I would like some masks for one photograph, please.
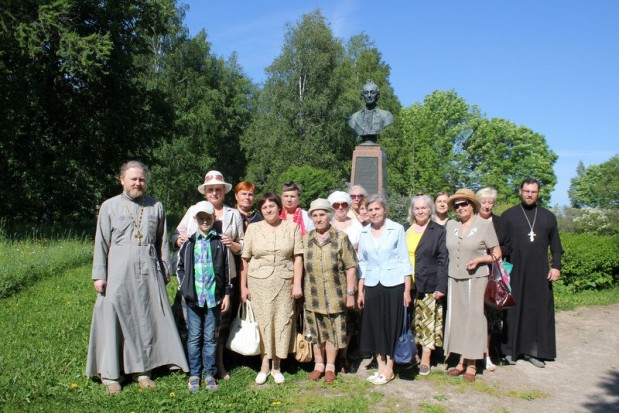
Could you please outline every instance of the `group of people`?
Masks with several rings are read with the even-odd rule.
[[[419,374],[430,374],[432,351],[442,347],[445,353],[460,355],[457,364],[447,374],[474,381],[479,361],[485,359],[487,369],[494,369],[490,354],[505,356],[507,364],[522,357],[539,367],[556,357],[554,334],[554,308],[551,283],[560,277],[561,246],[554,215],[537,204],[540,184],[535,180],[525,180],[520,189],[521,203],[498,217],[492,213],[497,191],[487,188],[476,193],[464,188],[451,195],[441,191],[434,199],[422,194],[412,198],[406,228],[388,218],[387,200],[381,195],[368,195],[360,185],[312,201],[307,212],[300,207],[301,188],[291,181],[283,185],[281,196],[265,192],[254,207],[255,186],[246,180],[235,186],[236,209],[224,204],[224,196],[233,188],[218,171],[209,171],[198,189],[206,198],[189,208],[173,234],[175,265],[170,269],[165,216],[161,203],[146,194],[148,167],[132,160],[121,167],[120,178],[123,193],[102,203],[98,217],[92,278],[98,295],[94,309],[86,371],[87,376],[99,377],[109,394],[119,394],[123,377],[127,374],[143,388],[156,388],[151,371],[162,366],[189,372],[188,391],[217,390],[217,380],[228,379],[223,356],[230,321],[238,306],[250,300],[260,335],[260,366],[255,383],[285,383],[280,364],[292,350],[299,315],[303,320],[303,336],[313,345],[314,367],[308,378],[332,383],[336,378],[338,357],[344,359],[353,335],[359,342],[358,353],[374,355],[378,369],[366,379],[377,386],[394,380],[394,349],[405,324],[406,309],[411,307],[415,336],[420,347]],[[492,262],[504,258],[513,263],[512,292],[518,305],[504,313],[484,309],[484,294]],[[186,355],[164,289],[174,271],[177,275],[187,333]],[[552,252],[552,270],[548,268],[547,248]]]

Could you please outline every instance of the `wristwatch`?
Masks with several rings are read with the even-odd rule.
[[[355,291],[353,290],[348,290],[346,294],[349,296],[354,297],[355,293]]]

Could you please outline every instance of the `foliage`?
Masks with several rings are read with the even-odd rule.
[[[568,193],[572,206],[578,208],[589,207],[596,208],[619,208],[619,155],[615,155],[610,159],[603,163],[585,168],[583,163],[580,161],[576,171],[577,176],[572,179]]]
[[[578,292],[574,292],[572,288],[564,285],[563,281],[559,280],[553,284],[554,297],[556,310],[561,311],[572,310],[579,307],[601,306],[619,303],[619,285],[614,287],[602,290],[585,290]]]
[[[307,209],[312,201],[318,198],[327,198],[333,191],[342,189],[346,185],[335,177],[330,171],[324,169],[316,168],[309,166],[291,166],[278,178],[278,188],[281,188],[284,183],[292,181],[298,184],[302,188],[301,205],[303,208]],[[277,192],[278,196],[281,193]]]
[[[557,217],[560,232],[586,233],[600,235],[615,235],[619,234],[619,209],[583,208],[584,209],[563,207],[564,208],[554,207],[553,211]]]
[[[152,52],[145,40],[146,35],[167,31],[175,14],[174,0],[116,2],[111,6],[104,2],[58,0],[52,1],[7,1],[0,10],[0,101],[0,162],[3,182],[19,182],[20,192],[4,185],[0,191],[0,215],[20,220],[69,221],[81,216],[94,216],[97,204],[103,199],[119,191],[115,168],[127,158],[138,158],[149,162],[153,145],[166,137],[172,125],[171,113],[165,99],[157,90],[148,90],[141,78],[145,68],[139,65],[139,57]]]
[[[50,277],[60,272],[86,263],[92,260],[92,247],[90,243],[83,240],[54,240],[35,238],[29,241],[18,241],[0,240],[0,298],[6,297],[32,285],[39,280]]]
[[[402,110],[400,115],[401,135],[382,141],[388,156],[388,179],[391,192],[410,195],[420,192],[431,194],[444,190],[452,192],[461,187],[468,187],[475,190],[489,185],[499,191],[498,202],[512,204],[518,201],[517,189],[524,178],[537,177],[542,182],[542,198],[548,198],[556,183],[553,166],[558,156],[549,149],[543,136],[532,131],[524,126],[519,126],[502,119],[486,119],[477,107],[468,105],[455,91],[437,91],[425,96],[423,103],[416,103]]]
[[[265,191],[278,191],[275,186],[279,176],[291,166],[305,165],[329,170],[338,179],[348,177],[354,142],[354,132],[347,126],[346,119],[357,110],[358,93],[368,76],[381,76],[374,80],[387,98],[387,102],[397,102],[387,82],[388,66],[381,62],[380,54],[365,36],[353,37],[347,51],[340,40],[334,37],[331,29],[319,10],[302,16],[296,24],[287,26],[281,53],[266,70],[267,78],[264,87],[257,97],[255,116],[240,143],[248,160],[247,177]]]
[[[619,283],[619,235],[608,237],[589,234],[577,234],[563,233],[561,237],[564,253],[562,260],[562,279],[564,284],[577,292],[584,290],[596,290],[608,288]]]
[[[518,126],[506,120],[494,118],[490,120],[483,118],[474,121],[473,132],[463,145],[467,155],[466,164],[468,186],[476,188],[492,187],[498,190],[497,201],[502,202],[515,203],[520,201],[517,190],[524,179],[535,177],[541,182],[540,199],[542,204],[549,199],[557,181],[552,167],[558,158],[554,152],[550,150],[543,136],[523,126]]]
[[[423,103],[416,103],[400,112],[401,136],[382,141],[388,158],[388,178],[391,192],[409,195],[413,195],[419,192],[434,193],[444,190],[453,191],[463,185],[462,150],[463,141],[470,132],[470,123],[478,114],[478,109],[467,104],[454,90],[449,91],[435,91],[425,97]]]
[[[162,143],[154,152],[153,181],[152,192],[165,206],[168,213],[182,215],[188,206],[199,200],[201,196],[196,189],[209,169],[216,169],[223,173],[228,182],[238,182],[244,174],[245,160],[240,148],[240,138],[251,117],[250,105],[253,86],[242,72],[234,55],[226,61],[212,55],[209,44],[206,39],[206,34],[203,30],[191,39],[180,37],[160,61],[161,70],[153,76],[153,81],[166,94],[175,111],[175,123],[171,140]]]

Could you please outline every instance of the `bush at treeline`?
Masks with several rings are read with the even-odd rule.
[[[619,235],[611,236],[603,236],[587,234],[561,233],[561,239],[564,251],[562,262],[562,279],[564,284],[571,287],[575,291],[611,288],[619,282]]]

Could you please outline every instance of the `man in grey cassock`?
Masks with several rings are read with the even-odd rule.
[[[94,307],[85,375],[90,377],[99,376],[109,395],[120,393],[123,374],[131,375],[141,388],[155,388],[156,384],[150,377],[151,370],[160,366],[168,366],[188,371],[187,361],[175,324],[165,287],[169,279],[168,262],[169,252],[165,216],[162,204],[145,193],[148,169],[142,162],[130,161],[122,166],[120,176],[123,193],[107,200],[101,205],[96,230],[92,277],[98,296]]]

